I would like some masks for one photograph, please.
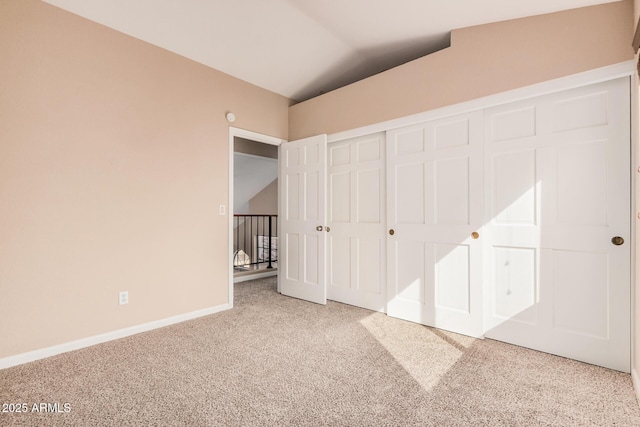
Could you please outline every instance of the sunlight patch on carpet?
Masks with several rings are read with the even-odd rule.
[[[463,346],[450,343],[449,336],[441,333],[437,334],[428,328],[417,324],[409,324],[404,328],[393,327],[393,322],[388,322],[389,319],[375,313],[360,320],[361,324],[426,391],[430,391],[455,364],[462,355],[464,350],[470,343]]]

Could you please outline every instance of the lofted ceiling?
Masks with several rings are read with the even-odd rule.
[[[611,0],[284,0],[43,0],[49,3],[129,35],[166,49],[256,85],[298,101],[302,101],[447,47],[451,30],[470,26],[616,1]]]

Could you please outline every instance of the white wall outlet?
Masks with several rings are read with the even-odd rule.
[[[224,205],[219,205],[219,215],[223,216],[224,214],[225,216],[226,210],[226,206]]]
[[[119,294],[119,304],[121,305],[128,304],[129,299],[128,295],[128,291],[121,291]]]

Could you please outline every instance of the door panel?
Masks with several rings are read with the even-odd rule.
[[[468,314],[470,311],[470,287],[471,283],[469,273],[469,265],[470,261],[468,245],[435,244],[434,248],[436,263],[434,263],[435,267],[435,302],[436,308],[455,310]]]
[[[525,150],[517,152],[512,152],[496,155],[493,159],[493,172],[495,179],[491,190],[494,194],[494,205],[493,210],[495,214],[494,220],[501,224],[512,224],[533,225],[536,221],[536,200],[535,193],[536,183],[535,179],[536,159],[534,150]]]
[[[556,172],[557,200],[557,223],[599,226],[607,226],[607,140],[601,140],[569,145],[556,150],[557,166]]]
[[[351,214],[351,200],[352,198],[350,182],[351,179],[350,172],[342,172],[340,173],[329,174],[330,176],[330,214],[329,221],[333,223],[342,223],[347,224],[350,222]]]
[[[331,268],[328,269],[330,278],[329,287],[346,289],[350,289],[351,275],[351,239],[348,237],[328,236],[329,256],[329,264]]]
[[[330,230],[327,234],[330,250],[328,269],[331,279],[328,289],[328,299],[378,311],[385,311],[386,254],[385,237],[385,217],[384,202],[385,198],[384,165],[384,134],[375,134],[329,144],[328,178],[330,183],[328,196],[329,224]]]
[[[394,175],[393,186],[388,188],[393,189],[395,201],[392,214],[398,224],[425,224],[424,212],[425,204],[425,167],[424,163],[408,163],[410,164],[393,165],[391,169]],[[411,189],[411,191],[404,191],[407,189]]]
[[[469,225],[469,203],[470,199],[469,184],[469,159],[465,157],[452,159],[438,160],[434,161],[435,177],[435,192],[434,199],[435,223],[445,225]]]
[[[386,282],[384,277],[386,260],[386,255],[384,245],[384,239],[380,236],[376,237],[363,237],[355,239],[355,243],[357,266],[356,288],[360,290],[371,294],[384,296],[384,283]]]
[[[613,235],[628,239],[630,231],[629,79],[621,79],[575,89],[485,110],[485,252],[492,255],[485,260],[486,306],[485,323],[488,337],[627,372],[630,368],[630,245],[615,246],[610,242]],[[515,121],[527,126],[521,133],[513,128]]]
[[[407,239],[393,241],[393,246],[392,255],[394,256],[393,265],[396,274],[392,277],[395,287],[394,292],[398,299],[419,303],[421,306],[425,301],[425,270],[426,264],[425,244],[424,242]],[[420,322],[420,317],[408,320]]]
[[[325,243],[326,237],[324,231],[325,218],[326,146],[326,135],[322,135],[280,145],[280,158],[285,159],[280,168],[281,198],[281,234],[285,243],[283,250],[284,255],[279,261],[285,274],[279,275],[280,287],[282,294],[322,304],[326,304],[325,261]]]
[[[285,218],[291,221],[300,219],[299,199],[300,183],[300,176],[296,173],[292,173],[285,176],[285,180],[286,186],[284,191],[286,195],[285,200],[286,205],[285,208]]]
[[[447,121],[440,123],[434,125],[434,129],[435,149],[446,149],[456,147],[469,145],[469,117],[462,117],[452,121]]]
[[[301,253],[299,240],[300,236],[297,234],[289,232],[284,233],[286,239],[285,256],[283,260],[283,268],[286,273],[285,278],[289,281],[298,281],[300,278],[299,270],[300,264],[300,260],[299,258]]]
[[[575,251],[558,250],[554,252],[553,321],[552,328],[575,334],[589,335],[595,338],[608,339],[608,305],[609,285],[607,277],[608,257],[606,253],[594,253]]]
[[[382,224],[382,212],[384,207],[380,194],[384,194],[383,181],[380,168],[364,170],[356,170],[356,222],[360,224]]]
[[[470,237],[473,232],[482,233],[481,158],[482,130],[482,116],[480,112],[451,117],[387,132],[388,195],[387,204],[388,226],[394,233],[388,235],[388,315],[473,336],[482,336],[482,248],[480,240]]]
[[[493,253],[495,276],[495,285],[490,296],[492,303],[486,307],[493,310],[492,316],[504,319],[510,319],[531,324],[537,324],[537,311],[534,306],[537,298],[537,272],[536,249],[532,248],[512,247],[503,247],[493,246]]]

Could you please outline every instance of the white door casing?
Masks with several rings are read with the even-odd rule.
[[[627,372],[630,368],[630,147],[629,77],[561,92],[485,110],[485,231],[483,240],[485,259],[485,324],[487,337]],[[620,246],[612,245],[613,236],[621,236],[626,242]]]
[[[387,235],[388,289],[387,313],[391,316],[476,337],[482,336],[482,209],[482,113],[478,111],[470,113],[436,120],[387,132],[387,215],[389,231]],[[472,233],[478,233],[479,238],[473,238]]]
[[[384,312],[386,307],[386,241],[385,237],[386,215],[386,200],[384,167],[385,151],[385,133],[379,133],[328,144],[328,224],[330,231],[327,235],[327,286],[328,299],[373,310]]]
[[[279,272],[280,290],[282,294],[321,304],[326,304],[325,250],[326,246],[325,216],[326,194],[326,135],[320,135],[280,145],[280,219],[281,253],[279,257]]]

